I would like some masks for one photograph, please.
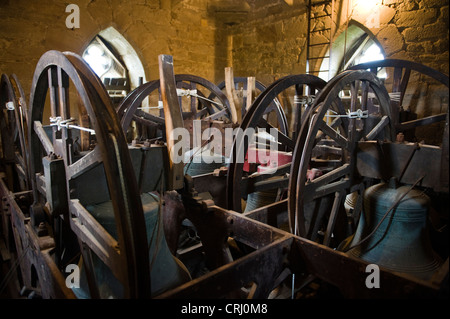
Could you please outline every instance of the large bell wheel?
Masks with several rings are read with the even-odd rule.
[[[225,95],[216,85],[201,77],[189,74],[176,74],[175,79],[179,101],[184,121],[201,120],[207,121],[222,120],[229,122],[231,117],[231,111],[228,99]],[[164,112],[162,106],[160,87],[160,80],[154,80],[141,85],[128,94],[118,107],[117,110],[123,129],[128,130],[134,120],[140,127],[140,131],[143,131],[147,128],[152,128],[164,132],[165,122]],[[150,106],[143,106],[143,102],[148,97]],[[137,140],[143,139],[139,131]],[[158,109],[156,112],[150,108]]]
[[[303,123],[298,137],[291,170],[292,179],[289,186],[288,205],[290,229],[292,233],[328,246],[334,246],[346,238],[347,218],[342,218],[343,201],[348,194],[353,193],[357,194],[356,202],[361,203],[364,187],[364,178],[358,174],[356,167],[356,150],[358,141],[385,139],[392,141],[395,131],[390,121],[391,113],[389,96],[384,86],[376,76],[366,71],[345,71],[332,79],[316,98],[309,114],[310,118]],[[310,171],[315,168],[320,171],[320,176],[313,176]]]
[[[124,296],[128,298],[146,297],[150,296],[150,281],[147,239],[142,205],[139,195],[137,184],[131,168],[131,162],[125,137],[109,98],[100,81],[80,57],[74,54],[48,50],[40,59],[36,67],[31,90],[29,115],[30,167],[35,201],[35,205],[42,200],[38,189],[37,176],[42,175],[43,169],[43,154],[50,158],[60,158],[63,162],[66,179],[65,185],[68,196],[66,204],[70,207],[62,207],[61,211],[56,212],[59,216],[52,216],[55,220],[61,217],[63,221],[62,231],[67,231],[68,226],[79,236],[87,233],[79,230],[85,230],[90,224],[81,225],[75,222],[79,216],[74,216],[72,208],[75,204],[70,197],[70,185],[71,179],[82,174],[94,165],[99,163],[103,165],[114,213],[117,230],[117,247],[105,247],[118,256],[114,261],[117,265],[111,265],[98,243],[90,239],[89,235],[78,238],[83,252],[86,245],[108,265],[114,268],[114,274],[123,284]],[[75,91],[90,120],[91,128],[83,128],[95,133],[96,146],[91,150],[87,150],[81,153],[75,153],[70,125],[76,126],[71,115],[73,111],[69,92],[71,88]],[[48,135],[43,128],[44,120],[43,114],[47,95],[49,102],[54,126]],[[91,288],[91,297],[98,297]],[[83,263],[89,262],[85,258]]]
[[[24,175],[24,185],[23,189],[28,189],[31,187],[30,183],[30,179],[28,167],[29,156],[28,155],[28,109],[27,98],[24,91],[22,85],[15,73],[10,76],[10,80],[14,90],[16,98],[17,104],[17,110],[15,110],[16,126],[17,127],[15,136],[16,144],[17,142],[20,146],[17,147],[16,157],[19,165],[20,174]]]
[[[122,101],[117,109],[118,116],[121,120],[121,125],[126,132],[134,119],[139,125],[144,125],[148,127],[153,127],[162,131],[164,127],[164,118],[154,115],[149,112],[143,111],[140,107],[145,98],[152,92],[160,87],[159,81],[155,80],[155,81],[148,82],[141,85],[128,94]]]
[[[251,193],[263,190],[274,190],[286,188],[289,180],[287,176],[291,167],[289,159],[280,166],[278,161],[275,172],[271,173],[258,174],[258,167],[250,170],[245,168],[245,162],[250,147],[247,133],[252,130],[256,134],[262,131],[268,135],[262,138],[263,142],[270,144],[270,140],[276,140],[278,144],[275,152],[280,151],[286,155],[293,151],[295,146],[295,128],[290,133],[283,107],[278,101],[280,96],[292,93],[294,107],[298,110],[296,122],[300,123],[309,109],[309,103],[313,100],[316,93],[325,86],[326,82],[316,76],[303,74],[287,76],[274,82],[257,97],[246,113],[240,127],[242,133],[234,138],[230,156],[230,162],[227,173],[227,200],[228,208],[238,212],[242,212],[242,201]],[[267,120],[267,113],[272,111],[275,106],[277,114],[281,115],[280,120],[274,123]],[[261,151],[266,154],[266,144]],[[256,147],[257,156],[260,150]],[[260,165],[257,158],[256,166]]]
[[[29,190],[29,177],[28,173],[27,138],[26,134],[27,122],[26,116],[27,108],[26,100],[20,83],[15,74],[8,76],[2,73],[1,80],[0,103],[2,110],[0,115],[1,143],[1,164],[7,175],[7,179],[11,190],[20,191]]]

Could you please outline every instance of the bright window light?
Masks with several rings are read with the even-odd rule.
[[[362,63],[375,61],[384,60],[384,56],[381,51],[380,47],[375,43],[372,43],[367,49],[363,51],[358,60],[359,60],[358,63]],[[381,68],[376,75],[380,78],[385,79],[387,76],[385,68]]]
[[[108,56],[106,51],[99,44],[93,43],[88,47],[83,55],[83,57],[85,60],[99,77],[106,73],[111,67],[112,63],[112,59]]]
[[[359,58],[359,63],[371,62],[372,61],[382,60],[385,58],[384,57],[379,47],[376,43],[374,43],[364,51],[362,53],[360,57]]]

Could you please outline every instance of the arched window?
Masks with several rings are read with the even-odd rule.
[[[97,34],[87,46],[82,55],[83,59],[88,63],[104,84],[114,103],[117,104],[131,91],[141,84],[145,82],[145,74],[143,66],[136,52],[129,42],[113,27],[110,27]]]
[[[340,71],[345,70],[354,65],[362,63],[380,60],[384,60],[385,56],[381,47],[377,42],[366,33],[364,33],[360,38],[355,41],[345,54],[340,64]],[[382,77],[380,74],[377,76]]]
[[[105,74],[110,71],[113,63],[113,59],[116,59],[110,50],[106,46],[104,41],[98,36],[97,36],[88,46],[82,56],[100,78],[104,78]],[[125,71],[125,68],[122,67],[122,70]]]
[[[384,51],[371,33],[358,25],[358,24],[354,22],[349,24],[348,28],[341,33],[332,44],[331,60],[323,61],[320,70],[324,70],[319,73],[319,75],[323,79],[328,80],[337,74],[345,70],[354,65],[367,62],[385,59]],[[385,77],[385,70],[380,70],[378,76],[381,78]]]

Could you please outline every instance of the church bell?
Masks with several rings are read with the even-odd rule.
[[[187,152],[186,151],[184,162],[186,164],[184,168],[184,174],[187,174],[191,176],[196,176],[210,173],[217,169],[227,165],[228,160],[222,155],[214,153],[209,149],[200,149],[196,148],[192,150]]]
[[[384,183],[368,187],[364,193],[364,206],[357,229],[347,248],[347,253],[350,255],[393,271],[408,274],[424,280],[429,280],[431,276],[441,265],[441,260],[433,250],[428,231],[428,213],[430,202],[429,197],[420,190],[406,186],[397,187]]]

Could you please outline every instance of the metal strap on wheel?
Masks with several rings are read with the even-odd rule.
[[[189,90],[191,89],[181,89],[177,88],[177,96],[190,96],[199,98],[210,102],[222,107],[224,107],[224,105],[222,103],[208,99],[208,98],[201,96],[197,94],[197,90],[195,89]]]
[[[392,92],[387,94],[389,95],[389,96],[392,101],[400,102],[401,94],[401,92]],[[376,97],[375,93],[371,92],[368,93],[368,98],[372,98],[370,99],[376,98]]]
[[[137,109],[141,110],[150,109],[163,109],[163,101],[159,100],[158,102],[158,106],[150,106],[138,107]],[[124,112],[128,111],[126,110],[126,108]]]
[[[87,128],[80,126],[72,124],[72,123],[76,123],[76,119],[72,118],[63,120],[60,116],[56,117],[50,117],[50,126],[57,126],[58,128],[58,132],[62,128],[72,129],[76,129],[88,132],[94,135],[95,135],[95,130],[93,129]]]
[[[301,96],[295,95],[294,98],[294,104],[308,105],[312,105],[315,99],[315,95]]]
[[[330,110],[328,111],[333,113],[335,114],[328,114],[324,116],[329,117],[340,117],[355,118],[359,118],[359,119],[368,117],[368,110],[363,110],[359,109],[358,110],[351,112],[349,111],[345,114],[339,114],[336,112],[332,110]]]

